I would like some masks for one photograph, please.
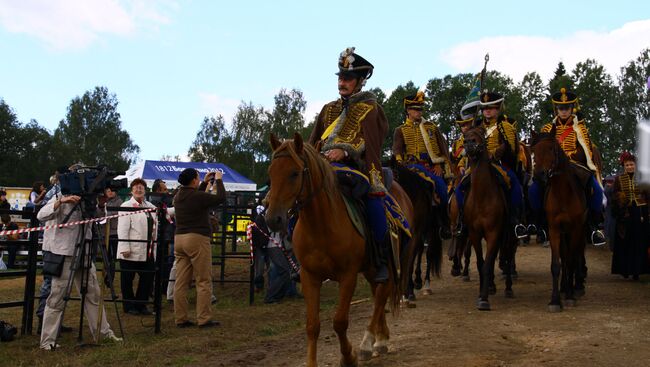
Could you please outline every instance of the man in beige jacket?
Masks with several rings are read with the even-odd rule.
[[[51,294],[47,297],[40,343],[40,348],[46,350],[53,350],[60,346],[56,342],[65,304],[64,298],[70,277],[73,277],[73,285],[80,291],[82,272],[85,270],[78,266],[73,275],[72,263],[76,245],[81,239],[81,225],[50,229],[45,231],[43,241],[43,250],[58,255],[64,255],[63,269],[60,276],[53,276]],[[40,221],[46,221],[46,225],[54,225],[63,223],[68,214],[72,212],[68,220],[70,222],[81,220],[82,216],[80,208],[76,204],[82,199],[78,196],[72,195],[65,195],[49,201],[39,212],[37,216]],[[85,315],[93,338],[98,340],[97,329],[99,314],[99,305],[101,294],[94,264],[91,261],[91,266],[88,272],[87,285],[87,292],[84,305]],[[104,338],[115,341],[121,341],[121,338],[116,337],[106,319],[105,310],[102,310],[100,334]],[[91,238],[90,227],[86,226],[85,239]],[[87,247],[87,241],[83,241]]]

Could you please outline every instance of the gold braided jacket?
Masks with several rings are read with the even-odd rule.
[[[628,207],[635,203],[638,206],[643,206],[647,204],[646,193],[637,186],[633,174],[624,173],[616,177],[616,179],[613,192],[615,193],[614,197],[617,198],[616,193],[621,193],[619,200],[625,198],[622,202],[618,202],[620,207]]]
[[[428,121],[423,121],[419,124],[408,119],[395,130],[393,148],[393,153],[398,161],[421,160],[423,156],[428,157],[432,164],[440,164],[448,161],[448,153],[446,149],[446,144],[436,124]],[[420,129],[420,124],[424,125],[429,144],[432,150],[433,157],[429,157],[429,153]]]
[[[464,147],[464,137],[462,134],[452,145],[452,152],[451,150],[453,160],[455,164],[459,167],[466,167],[467,163],[467,159],[466,154]]]
[[[321,142],[321,151],[340,149],[348,153],[348,157],[342,162],[355,167],[368,176],[370,180],[372,192],[386,192],[381,175],[381,150],[388,131],[388,124],[382,108],[376,102],[376,97],[370,92],[359,92],[349,97],[347,108],[344,108],[343,100],[339,99],[325,105],[318,116],[316,123],[309,139],[310,144],[314,146]],[[333,123],[328,136],[323,136]]]
[[[492,129],[488,137],[486,136],[487,149],[490,156],[494,156],[497,149],[501,146],[502,142],[500,133],[498,128],[491,129],[497,124],[497,119],[495,118],[488,121],[486,121],[484,126],[486,130],[486,134],[489,132],[487,131]],[[516,146],[516,132],[514,126],[506,118],[500,122],[502,124],[505,135],[506,141],[510,148],[512,152],[515,152]]]
[[[578,129],[581,133],[589,150],[588,152],[584,152],[583,148],[578,141],[578,137],[575,131],[571,131],[560,144],[563,150],[569,159],[577,162],[585,166],[587,165],[587,162],[585,154],[589,154],[589,157],[593,159],[593,155],[592,146],[588,131],[586,127],[584,119],[578,121]],[[555,123],[556,129],[556,138],[561,138],[567,129],[573,129],[574,114],[566,122],[562,123],[558,117],[554,118],[553,121],[543,126],[541,132],[550,132]]]

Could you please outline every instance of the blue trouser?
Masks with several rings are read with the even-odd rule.
[[[510,196],[510,203],[513,208],[520,208],[523,203],[523,193],[522,189],[521,184],[518,179],[513,170],[507,168],[503,166],[501,166],[508,176],[510,180],[510,188],[509,192]],[[464,193],[461,187],[461,183],[455,188],[455,192],[457,203],[459,208],[462,208],[464,204]]]
[[[36,314],[39,318],[43,318],[44,314],[44,310],[46,305],[46,301],[49,296],[51,292],[51,288],[52,280],[51,276],[47,275],[44,275],[43,283],[40,288],[39,297],[39,304],[37,309]]]
[[[381,243],[385,240],[385,235],[388,229],[384,204],[384,198],[371,196],[366,195],[364,201],[366,214],[373,237],[376,243]]]
[[[596,180],[595,176],[592,174],[588,183],[590,189],[591,195],[588,196],[588,202],[587,204],[590,211],[595,214],[599,214],[602,212],[603,190]],[[534,179],[528,190],[529,202],[533,210],[537,212],[541,211],[543,208],[543,195],[542,186]]]
[[[438,196],[440,200],[441,205],[447,205],[448,201],[447,185],[442,177],[439,176],[426,169],[423,165],[419,164],[408,164],[407,167],[412,170],[416,170],[422,173],[435,182],[435,191]]]

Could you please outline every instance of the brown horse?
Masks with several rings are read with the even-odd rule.
[[[562,287],[565,294],[565,305],[575,305],[575,289],[584,289],[584,275],[585,224],[587,216],[587,206],[586,197],[580,184],[574,168],[555,137],[555,127],[549,133],[533,134],[532,142],[535,159],[534,175],[536,181],[542,185],[544,194],[543,206],[546,216],[549,228],[550,245],[552,254],[551,271],[553,278],[553,288],[549,308],[549,312],[559,312],[562,308],[558,283],[561,271],[562,277]]]
[[[423,293],[428,295],[433,294],[430,287],[430,276],[432,272],[438,278],[440,274],[442,254],[442,240],[440,236],[442,210],[447,210],[446,204],[442,203],[436,207],[432,206],[433,187],[418,175],[403,165],[392,162],[395,179],[408,195],[414,207],[414,220],[411,225],[411,231],[413,236],[414,250],[415,255],[410,266],[408,286],[405,295],[408,301],[415,301],[414,289],[421,289],[423,285],[421,265],[423,252],[425,254],[426,264]],[[414,273],[415,279],[411,279]],[[425,253],[425,243],[427,244]]]
[[[500,250],[504,265],[504,273],[506,281],[505,297],[514,297],[512,286],[512,276],[514,253],[516,240],[510,229],[508,207],[506,195],[499,182],[488,156],[485,139],[485,129],[481,127],[476,127],[464,133],[465,148],[470,161],[471,177],[470,190],[465,199],[463,220],[469,232],[468,241],[473,246],[477,256],[477,265],[480,275],[480,293],[477,305],[478,310],[491,310],[487,294],[497,292],[494,283],[494,266],[497,255]],[[482,238],[487,242],[485,262],[482,255]]]
[[[269,173],[271,188],[266,198],[267,206],[267,224],[271,230],[278,231],[287,229],[287,212],[300,212],[292,237],[296,255],[301,264],[301,283],[307,309],[306,333],[308,338],[307,353],[307,367],[317,366],[317,341],[320,330],[320,292],[322,284],[327,278],[339,282],[339,301],[333,321],[333,327],[339,338],[342,366],[357,366],[357,357],[347,336],[350,302],[357,283],[357,274],[362,271],[370,284],[374,297],[374,311],[360,347],[360,359],[369,359],[375,351],[380,354],[388,352],[389,329],[386,322],[385,309],[388,298],[394,312],[398,306],[406,278],[401,281],[395,277],[396,273],[389,260],[389,281],[385,283],[374,283],[375,270],[369,263],[366,253],[366,241],[356,230],[346,210],[346,205],[339,189],[335,174],[328,162],[311,146],[303,143],[302,137],[296,133],[293,140],[279,141],[275,136],[271,136],[271,145],[274,151]],[[408,220],[412,222],[412,206],[406,194],[397,184],[393,183],[391,192],[403,210]],[[407,269],[411,253],[401,257],[400,269]]]

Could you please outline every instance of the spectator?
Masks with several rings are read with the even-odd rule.
[[[7,194],[5,189],[0,189],[0,210],[10,210],[11,208],[11,206],[7,199]]]
[[[104,191],[104,195],[98,197],[98,207],[97,216],[100,217],[115,215],[117,212],[106,209],[110,207],[114,208],[121,206],[123,203],[122,199],[111,188],[107,187]],[[111,279],[114,277],[115,263],[117,258],[118,234],[117,227],[118,229],[118,220],[115,218],[109,220],[103,225],[108,226],[109,246],[108,250],[110,263]],[[103,233],[106,234],[106,230],[103,226]]]
[[[4,214],[0,216],[1,219],[0,230],[14,230],[19,229],[18,225],[14,222],[9,214]],[[7,249],[8,253],[8,257],[6,265],[7,269],[12,269],[16,267],[15,263],[18,247],[15,245],[10,245]],[[18,233],[14,235],[9,235],[5,236],[6,240],[13,241],[18,240],[19,236]]]
[[[117,230],[119,241],[117,251],[117,257],[120,261],[121,276],[120,280],[122,295],[124,300],[123,305],[124,311],[129,314],[153,315],[144,302],[148,301],[153,286],[154,274],[154,261],[155,249],[154,242],[156,238],[156,214],[149,212],[119,217]],[[138,177],[130,183],[132,198],[121,205],[123,207],[152,208],[156,207],[144,199],[146,188],[146,182]],[[133,284],[136,272],[139,278],[136,294],[133,293]],[[138,303],[128,302],[130,300],[140,301]],[[129,240],[135,240],[141,242],[129,242]]]
[[[52,290],[46,301],[40,344],[40,348],[46,350],[54,350],[59,346],[55,344],[61,323],[65,303],[64,298],[68,281],[72,277],[75,286],[79,292],[81,286],[85,286],[86,294],[84,308],[85,313],[92,336],[97,336],[98,332],[99,304],[101,295],[95,267],[91,261],[90,268],[77,267],[73,273],[71,267],[76,243],[81,238],[91,238],[90,227],[85,227],[89,230],[82,234],[80,226],[69,226],[71,227],[54,228],[47,230],[44,235],[43,250],[62,257],[62,270],[60,275],[52,277]],[[82,219],[81,212],[76,204],[82,199],[78,196],[67,195],[47,203],[39,212],[37,216],[40,221],[47,221],[47,225],[55,225],[63,223],[67,216],[70,222]],[[106,319],[106,313],[103,309],[99,335],[114,341],[121,341],[111,329]],[[82,285],[82,274],[88,270],[87,277]],[[89,242],[85,241],[83,246],[87,246]]]
[[[279,303],[284,297],[293,298],[299,297],[296,288],[296,283],[292,277],[292,268],[287,256],[291,256],[294,263],[298,263],[292,253],[292,246],[286,236],[282,236],[278,233],[274,232],[270,234],[271,238],[268,242],[267,249],[267,255],[270,259],[269,280],[269,285],[264,302],[267,303]],[[284,252],[281,247],[284,247]]]
[[[265,208],[262,205],[258,205],[256,209],[257,215],[254,221],[256,225],[252,231],[253,254],[254,262],[254,283],[255,291],[258,292],[262,291],[264,287],[264,275],[269,266],[269,259],[267,253],[267,247],[268,239],[265,234],[269,232],[264,216],[265,212]]]
[[[33,185],[30,194],[30,198],[28,206],[35,207],[45,205],[42,202],[47,192],[44,185],[43,181],[36,181]]]
[[[175,238],[175,255],[177,263],[177,273],[174,291],[174,302],[175,322],[178,327],[186,327],[194,325],[188,318],[188,311],[187,294],[193,273],[195,273],[197,293],[197,322],[200,328],[219,326],[218,322],[212,320],[211,300],[212,292],[212,253],[210,243],[211,229],[209,221],[209,209],[224,202],[226,197],[225,190],[222,180],[223,173],[219,171],[207,173],[201,185],[198,172],[192,168],[187,168],[179,174],[178,182],[182,185],[174,199],[177,226]],[[211,192],[216,190],[216,196],[201,191],[202,187]]]
[[[650,228],[648,214],[648,201],[650,197],[650,192],[637,186],[636,169],[636,158],[628,152],[624,152],[619,159],[624,168],[624,172],[616,177],[612,193],[613,205],[612,210],[617,223],[616,232],[616,240],[614,245],[611,270],[612,274],[620,274],[626,279],[631,275],[634,280],[639,280],[639,275],[650,273],[650,266],[648,262],[648,248],[650,241]]]

